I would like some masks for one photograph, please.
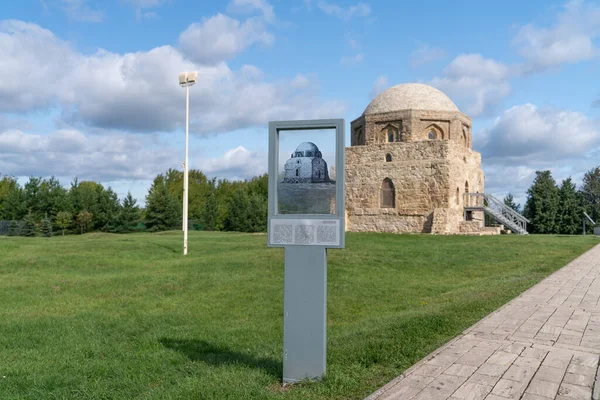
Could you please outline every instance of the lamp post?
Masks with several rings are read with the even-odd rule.
[[[186,124],[185,147],[184,176],[183,201],[183,220],[184,242],[183,254],[187,256],[188,244],[188,190],[189,186],[188,175],[189,166],[188,161],[188,140],[189,118],[189,87],[196,83],[198,72],[194,71],[195,72],[184,72],[179,75],[179,85],[186,88]]]

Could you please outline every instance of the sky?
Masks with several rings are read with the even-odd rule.
[[[179,72],[198,70],[198,83],[190,89],[190,167],[220,178],[244,179],[267,172],[268,120],[345,118],[348,144],[349,123],[360,116],[374,95],[396,84],[415,82],[427,83],[445,92],[473,121],[473,147],[482,154],[486,192],[501,197],[510,191],[522,204],[537,170],[550,169],[558,182],[570,176],[579,184],[585,172],[600,163],[600,1],[507,0],[499,2],[466,1],[234,0],[211,1],[157,0],[24,0],[0,2],[0,172],[26,181],[29,176],[57,176],[67,187],[73,178],[97,181],[113,188],[122,199],[130,191],[142,204],[153,177],[169,168],[182,169],[185,139],[185,90],[177,86]]]

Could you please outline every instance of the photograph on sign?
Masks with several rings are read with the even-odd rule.
[[[279,132],[279,159],[277,184],[278,214],[336,214],[336,129],[320,129],[318,130],[287,130]]]

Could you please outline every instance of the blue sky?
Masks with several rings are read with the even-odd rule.
[[[80,180],[93,179],[113,187],[122,198],[129,190],[142,202],[153,176],[170,168],[182,168],[185,91],[177,86],[177,73],[186,70],[199,70],[199,83],[190,90],[190,167],[203,169],[208,175],[241,180],[267,171],[268,120],[345,117],[347,125],[360,115],[374,95],[393,85],[410,82],[425,82],[445,92],[473,121],[474,148],[482,153],[486,191],[500,197],[511,191],[522,202],[536,170],[551,169],[557,181],[572,176],[579,183],[584,172],[600,163],[600,3],[596,1],[510,1],[496,2],[297,0],[186,1],[182,0],[25,0],[0,3],[0,144],[0,172],[26,180],[28,176],[57,176],[66,186],[76,174]]]

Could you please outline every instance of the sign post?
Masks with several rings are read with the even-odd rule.
[[[269,123],[269,202],[268,247],[284,247],[284,324],[283,383],[292,383],[307,379],[321,379],[326,371],[327,248],[345,248],[345,213],[344,178],[345,172],[344,119],[329,120],[277,121]]]

